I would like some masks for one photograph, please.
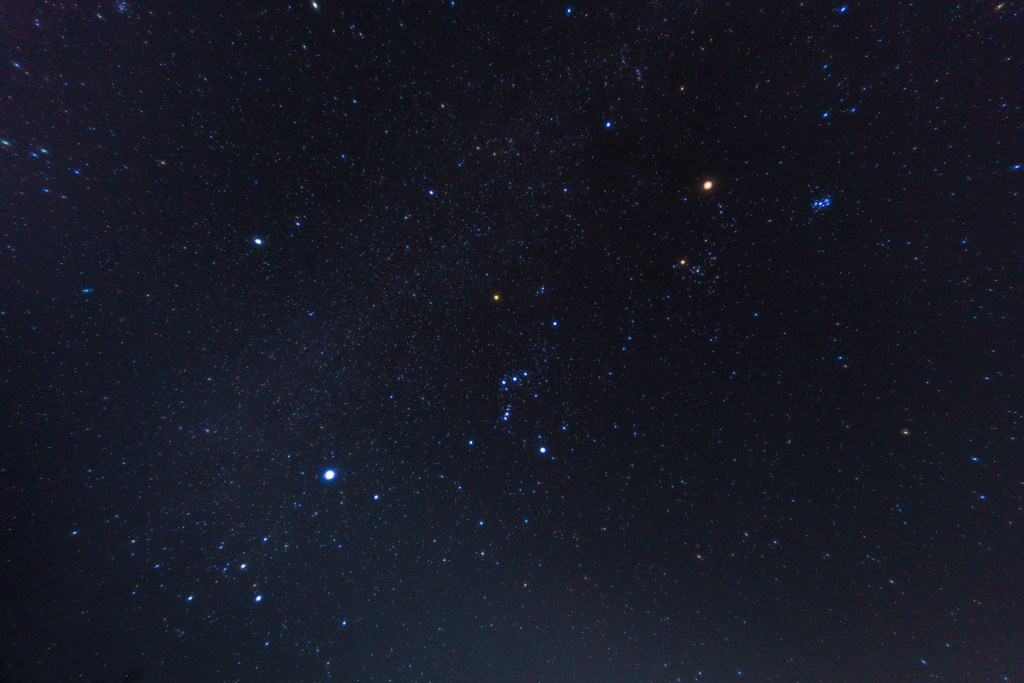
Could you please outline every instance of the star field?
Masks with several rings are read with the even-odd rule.
[[[15,681],[120,680],[134,666],[150,681],[1023,681],[1024,503],[1022,358],[1024,123],[1021,11],[1009,3],[781,4],[644,1],[596,4],[279,2],[250,4],[26,1],[5,8],[0,119],[0,435],[0,675]]]

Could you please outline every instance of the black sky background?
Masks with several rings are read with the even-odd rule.
[[[0,342],[0,658],[19,681],[95,680],[139,663],[153,681],[322,681],[1022,680],[1022,597],[1021,181],[1024,176],[1020,10],[1011,4],[754,2],[460,3],[12,3],[2,8]]]

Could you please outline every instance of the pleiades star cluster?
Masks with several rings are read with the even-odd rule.
[[[0,7],[0,671],[6,682],[115,681],[189,682],[454,681],[467,682],[1024,681],[1024,205],[1024,14],[1017,3],[647,0],[576,2],[20,0]]]

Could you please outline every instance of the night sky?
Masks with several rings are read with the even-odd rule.
[[[18,682],[118,680],[134,665],[155,682],[482,681],[1024,681],[1024,649],[1024,11],[1014,3],[625,0],[594,4],[535,2],[198,2],[21,0],[0,6],[0,667]]]

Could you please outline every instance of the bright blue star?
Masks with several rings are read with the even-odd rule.
[[[323,478],[328,481],[335,479],[336,473],[333,469],[329,469],[324,472]]]

